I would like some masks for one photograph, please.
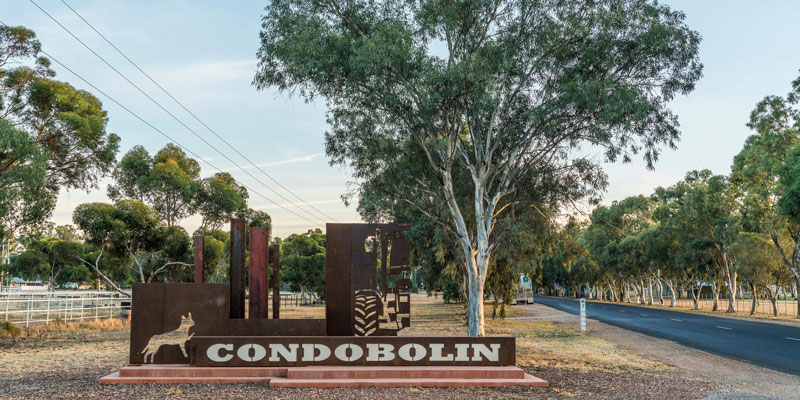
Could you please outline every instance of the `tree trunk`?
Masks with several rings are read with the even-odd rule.
[[[779,292],[777,288],[774,291],[770,288],[768,288],[768,291],[773,310],[773,315],[777,317],[778,315],[778,309],[777,305],[778,295]]]
[[[484,309],[483,304],[484,286],[484,282],[477,282],[477,280],[469,279],[469,297],[467,313],[468,331],[468,336],[485,336],[484,325]]]
[[[752,293],[752,301],[751,306],[750,315],[754,315],[757,305],[758,298],[757,294],[757,290],[755,285],[751,283],[750,285]]]
[[[648,305],[652,306],[654,301],[653,294],[653,279],[648,277],[647,282],[647,297]]]
[[[713,296],[712,311],[717,311],[718,309],[719,293],[719,283],[717,282],[713,282],[711,286]]]
[[[630,282],[626,281],[623,290],[624,288],[624,299],[626,303],[631,303],[630,292]]]
[[[800,298],[799,293],[797,293],[798,288],[800,288],[800,275],[796,275],[795,290],[795,298],[797,307],[796,308],[796,317],[800,319]]]
[[[737,271],[731,271],[732,267],[730,266],[726,266],[725,270],[728,289],[728,309],[725,311],[728,313],[735,313],[735,300],[737,292]]]
[[[693,282],[690,287],[690,292],[692,297],[694,308],[695,310],[699,310],[699,299],[700,291],[701,287],[696,291],[694,286],[696,285]]]
[[[667,280],[667,285],[670,291],[670,303],[669,307],[675,307],[676,303],[676,295],[675,284],[673,281]],[[663,306],[663,302],[662,300],[662,304]]]

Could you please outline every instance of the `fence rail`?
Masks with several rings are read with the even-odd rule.
[[[95,291],[50,291],[46,292],[0,292],[0,320],[12,322],[27,327],[36,324],[46,324],[57,320],[66,321],[74,321],[95,320],[120,316],[123,310],[129,309],[130,297],[125,297],[113,292]]]

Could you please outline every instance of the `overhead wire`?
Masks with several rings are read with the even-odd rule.
[[[115,50],[150,81],[203,126],[236,153],[273,182],[307,206],[313,209],[325,217],[335,221],[335,218],[313,206],[277,180],[239,151],[236,147],[232,145],[222,136],[210,127],[193,112],[186,107],[183,103],[176,98],[166,89],[156,81],[126,54],[120,49],[64,0],[60,1],[67,7],[90,28]]]
[[[164,132],[142,117],[90,82],[81,75],[76,72],[41,48],[39,51],[51,60],[65,69],[96,91],[139,120],[185,151],[211,167],[221,173],[223,171],[205,158],[200,156],[187,147]],[[276,202],[251,188],[240,181],[239,184],[249,191],[256,194],[271,203],[300,218],[317,226],[325,226],[317,221],[313,221]],[[1,20],[0,24],[6,27],[10,27]]]
[[[160,103],[137,85],[99,54],[79,38],[70,30],[33,0],[29,0],[33,4],[77,41],[138,91],[164,112],[225,159],[254,180],[293,206],[301,210],[315,219],[319,219],[319,217],[299,206],[253,175],[226,154],[221,151],[184,122],[167,109]]]

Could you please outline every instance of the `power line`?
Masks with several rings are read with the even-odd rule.
[[[221,169],[177,141],[131,110],[87,80],[82,76],[45,51],[40,49],[39,51],[56,63],[74,75],[96,91],[104,96],[142,122],[187,152],[219,172],[223,172]],[[249,191],[255,193],[269,202],[300,218],[309,222],[317,226],[324,226],[318,222],[313,221],[274,201],[244,184],[240,182],[238,183]],[[10,27],[1,20],[0,24],[6,27]]]
[[[266,184],[243,168],[236,162],[209,142],[148,94],[142,89],[95,51],[61,23],[54,17],[40,6],[33,0],[29,1],[38,8],[71,36],[80,43],[88,50],[149,100],[204,143],[257,182],[274,193],[293,206],[296,207],[309,215],[313,218],[318,219],[319,217],[299,206]]]
[[[203,121],[197,115],[191,111],[181,102],[143,70],[130,58],[104,35],[100,32],[78,12],[68,4],[65,0],[60,0],[66,6],[88,26],[104,40],[141,73],[151,81],[156,86],[209,131],[250,164],[273,182],[285,190],[305,205],[313,209],[329,219],[336,221],[334,218],[310,204],[282,184],[253,162]]]

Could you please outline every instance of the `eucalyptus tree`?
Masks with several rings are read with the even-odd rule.
[[[792,82],[792,90],[785,96],[767,96],[757,104],[751,113],[748,126],[757,133],[749,137],[740,153],[735,156],[732,171],[732,179],[742,191],[743,213],[745,217],[744,229],[768,235],[778,251],[783,262],[790,270],[794,278],[796,286],[800,286],[800,215],[797,211],[798,194],[797,189],[797,159],[791,156],[800,141],[800,77]],[[790,241],[788,246],[782,243],[781,237],[788,237]],[[798,298],[797,317],[800,318],[800,298]]]
[[[15,127],[29,134],[29,141],[47,153],[47,171],[48,181],[51,185],[79,189],[87,189],[96,187],[98,179],[112,169],[120,137],[106,132],[107,114],[99,100],[90,93],[75,88],[68,83],[52,80],[55,74],[49,67],[49,60],[40,56],[41,45],[32,31],[23,27],[2,26],[0,30],[0,117],[8,120]],[[8,158],[0,167],[0,175],[19,165],[19,160]]]
[[[645,278],[642,266],[641,243],[633,243],[639,239],[631,237],[653,226],[652,211],[655,205],[653,201],[646,197],[640,195],[626,198],[620,201],[615,201],[609,206],[599,206],[594,209],[590,218],[590,224],[582,235],[584,243],[597,260],[603,269],[619,280],[620,286],[624,292],[625,301],[629,301],[630,286],[633,285],[639,302],[639,294],[644,295],[644,287],[641,280]],[[624,248],[621,243],[630,237]]]
[[[54,289],[58,285],[70,282],[91,281],[91,272],[78,260],[84,253],[84,245],[76,241],[64,240],[53,237],[45,237],[28,244],[23,252],[18,255],[14,267],[15,274],[27,279],[40,279],[44,282],[49,282]]]
[[[113,173],[115,183],[108,187],[108,196],[114,200],[133,199],[144,203],[155,209],[159,217],[168,226],[176,225],[180,220],[195,213],[197,205],[197,195],[201,188],[200,175],[200,167],[198,161],[187,156],[181,148],[171,142],[152,156],[142,146],[136,146],[123,156]]]
[[[293,291],[298,291],[304,299],[309,298],[314,301],[319,298],[324,298],[325,280],[325,234],[319,230],[310,231],[305,234],[293,234],[286,238],[281,244],[282,281],[288,284]]]
[[[171,276],[183,279],[189,275],[168,270],[180,265],[184,269],[191,266],[188,236],[182,227],[162,225],[155,210],[139,201],[129,199],[119,201],[113,204],[99,203],[87,203],[79,205],[73,212],[73,221],[83,233],[87,244],[94,246],[95,250],[90,257],[80,257],[80,261],[91,268],[114,290],[125,293],[121,285],[132,279],[145,283]],[[105,254],[114,262],[101,262]]]
[[[736,262],[741,266],[743,277],[751,288],[753,296],[750,314],[754,314],[759,292],[766,292],[770,298],[774,316],[778,315],[777,301],[781,291],[785,288],[791,278],[791,272],[781,259],[777,249],[768,237],[755,233],[743,232],[738,236],[731,249],[736,255]]]
[[[210,231],[204,228],[199,228],[192,234],[195,236],[204,236],[204,282],[217,283],[222,283],[229,279],[227,265],[228,265],[230,253],[230,235],[228,231],[218,230]]]
[[[648,273],[654,280],[655,285],[658,289],[659,304],[663,305],[662,287],[667,286],[670,296],[670,307],[676,306],[677,288],[681,275],[676,259],[678,248],[677,238],[674,237],[668,229],[660,224],[657,224],[641,233],[641,239],[644,250],[644,257],[648,267]]]
[[[201,226],[213,230],[218,229],[232,217],[238,213],[241,213],[247,209],[248,190],[243,186],[238,184],[232,176],[228,173],[220,172],[212,176],[201,180],[199,189],[196,196],[196,208],[202,218]]]
[[[658,195],[671,203],[674,208],[671,215],[671,223],[675,229],[683,235],[684,240],[692,241],[697,245],[709,245],[714,249],[710,259],[716,267],[716,271],[712,271],[712,275],[720,277],[725,281],[728,293],[728,305],[727,312],[735,312],[735,298],[738,287],[738,266],[735,262],[735,254],[731,253],[731,247],[741,230],[742,220],[740,212],[739,193],[726,176],[714,175],[708,170],[688,172],[684,180],[665,190],[660,188],[657,191]],[[719,291],[715,280],[712,280],[715,300]]]
[[[22,27],[0,26],[0,225],[0,247],[6,248],[10,239],[41,229],[53,211],[60,188],[85,190],[97,187],[98,180],[112,169],[120,138],[106,131],[107,115],[99,100],[90,93],[54,79],[55,75],[47,58],[41,56],[41,44],[32,30]]]
[[[525,178],[564,204],[576,199],[547,188],[551,182],[563,182],[568,174],[589,189],[598,182],[599,165],[581,156],[578,146],[590,145],[603,149],[606,161],[627,160],[641,152],[650,167],[656,161],[662,145],[672,147],[679,136],[677,118],[666,105],[676,95],[691,92],[703,69],[697,58],[700,36],[685,25],[683,14],[658,3],[642,0],[609,0],[588,3],[581,0],[488,0],[451,2],[392,0],[277,0],[269,3],[263,15],[258,69],[253,83],[260,89],[271,87],[301,95],[309,101],[321,95],[328,104],[330,129],[326,136],[327,151],[333,163],[350,165],[358,182],[367,181],[391,166],[394,157],[409,139],[418,146],[433,179],[396,182],[392,190],[397,198],[410,201],[443,225],[457,242],[469,292],[468,334],[483,335],[483,291],[491,257],[508,232],[495,229],[497,218],[531,202],[523,196],[513,197]],[[453,172],[461,167],[469,177],[469,197],[459,200]],[[434,214],[416,201],[433,197],[446,206],[440,215]]]

